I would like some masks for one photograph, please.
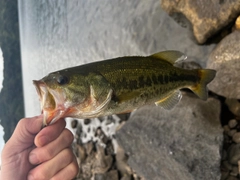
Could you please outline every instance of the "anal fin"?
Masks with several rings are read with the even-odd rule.
[[[175,91],[169,95],[162,99],[154,103],[158,106],[160,106],[164,108],[165,109],[170,110],[181,100],[182,96],[181,92],[178,90],[179,91]]]

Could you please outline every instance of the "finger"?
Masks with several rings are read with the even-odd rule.
[[[44,128],[39,132],[35,138],[34,142],[37,147],[41,147],[49,143],[57,138],[62,132],[65,129],[66,123],[64,119],[61,119],[55,123]]]
[[[57,180],[62,179],[63,176],[65,180],[70,180],[76,177],[78,173],[79,169],[78,164],[76,159],[73,159],[75,160],[66,167],[61,170],[52,178],[50,179],[53,180]]]
[[[75,157],[74,156],[73,152],[68,148],[63,150],[52,159],[41,164],[36,167],[29,172],[28,179],[50,179],[62,169],[64,168],[73,162]]]
[[[33,145],[34,138],[37,133],[41,130],[43,118],[42,115],[38,116],[30,118],[25,118],[20,120],[17,125],[13,133],[13,134],[9,140],[5,145],[11,147],[11,149],[15,149],[16,148],[20,152],[24,149],[25,149]]]
[[[29,160],[31,164],[35,165],[46,161],[51,159],[64,149],[70,146],[73,140],[73,134],[69,130],[65,128],[58,138],[50,143],[42,147],[36,148],[31,151],[29,156]]]

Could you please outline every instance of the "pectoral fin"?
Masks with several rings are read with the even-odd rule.
[[[175,91],[169,95],[162,99],[154,103],[158,106],[160,106],[164,108],[165,109],[170,110],[181,100],[182,96],[181,92],[178,90],[179,91]]]

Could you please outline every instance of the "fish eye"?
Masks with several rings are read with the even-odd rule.
[[[58,84],[61,85],[67,84],[69,82],[67,77],[62,75],[60,75],[57,79]]]

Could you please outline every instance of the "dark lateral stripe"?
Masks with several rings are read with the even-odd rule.
[[[162,75],[158,75],[157,79],[158,81],[157,85],[158,84],[164,84],[165,83],[164,76]]]
[[[144,76],[140,76],[138,79],[139,88],[140,87],[145,87],[145,85]]]
[[[152,80],[154,84],[158,84],[158,79],[156,75],[154,74],[152,74]]]
[[[125,89],[131,89],[129,90],[137,89],[138,88],[138,84],[137,80],[130,80],[125,77],[121,78],[123,79],[119,79],[117,85],[118,83],[120,87],[116,87],[116,88],[120,88],[123,87]]]
[[[184,81],[197,82],[199,81],[199,77],[198,77],[196,73],[196,75],[192,74],[185,74],[181,73],[181,74],[174,73],[170,75],[168,79],[170,83],[171,82]]]
[[[159,74],[153,74],[149,76],[139,76],[138,79],[134,80],[128,79],[125,77],[124,77],[117,82],[119,82],[119,86],[125,89],[127,89],[132,90],[141,88],[148,87],[155,85],[172,83],[184,81],[196,82],[199,81],[199,77],[196,75],[192,74],[188,74],[180,73],[178,74],[175,72],[171,73],[167,74],[169,75]]]

